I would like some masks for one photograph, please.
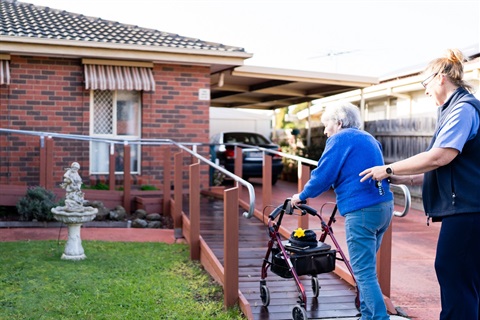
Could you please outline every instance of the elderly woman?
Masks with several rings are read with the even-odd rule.
[[[297,204],[301,201],[317,196],[333,187],[336,194],[337,203],[340,214],[345,217],[346,238],[351,263],[360,294],[360,303],[361,319],[389,319],[381,290],[377,279],[376,264],[376,253],[380,247],[383,235],[390,225],[393,212],[393,196],[389,189],[387,179],[380,182],[371,180],[367,183],[361,183],[358,178],[359,173],[367,168],[384,164],[380,143],[370,134],[360,129],[361,125],[361,116],[358,108],[349,102],[326,108],[321,120],[325,127],[324,133],[328,136],[325,149],[318,163],[318,167],[312,171],[310,179],[301,193],[292,196],[292,203]]]

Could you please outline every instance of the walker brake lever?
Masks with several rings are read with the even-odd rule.
[[[293,205],[293,209],[295,209],[299,210],[300,211],[302,216],[307,214],[306,210],[305,210],[299,206],[302,205],[303,205],[307,203],[307,201],[305,200],[298,202],[298,205]],[[292,209],[292,214],[293,212],[293,211]]]

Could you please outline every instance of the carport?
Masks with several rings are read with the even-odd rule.
[[[243,65],[232,69],[226,69],[211,73],[211,107],[272,110],[306,102],[358,89],[362,89],[378,83],[378,78],[364,76],[296,70]],[[363,119],[365,103],[362,97],[359,108]],[[311,126],[308,124],[307,140],[309,144],[311,133]],[[306,122],[310,121],[309,115]]]
[[[354,75],[339,74],[275,68],[252,66],[244,65],[227,70],[211,73],[211,107],[258,109],[271,110],[301,103],[357,89],[361,89],[379,83],[378,78]]]

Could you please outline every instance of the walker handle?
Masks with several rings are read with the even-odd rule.
[[[269,215],[269,219],[274,220],[278,217],[277,216],[282,212],[283,209],[281,204],[280,206],[276,207]]]
[[[305,215],[307,213],[313,216],[315,216],[317,215],[317,211],[313,208],[305,204],[301,204],[297,206],[296,207],[302,211],[302,215]]]

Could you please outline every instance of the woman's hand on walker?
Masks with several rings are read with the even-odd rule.
[[[295,206],[299,204],[300,204],[301,201],[298,193],[296,194],[294,194],[291,198],[291,204]]]

